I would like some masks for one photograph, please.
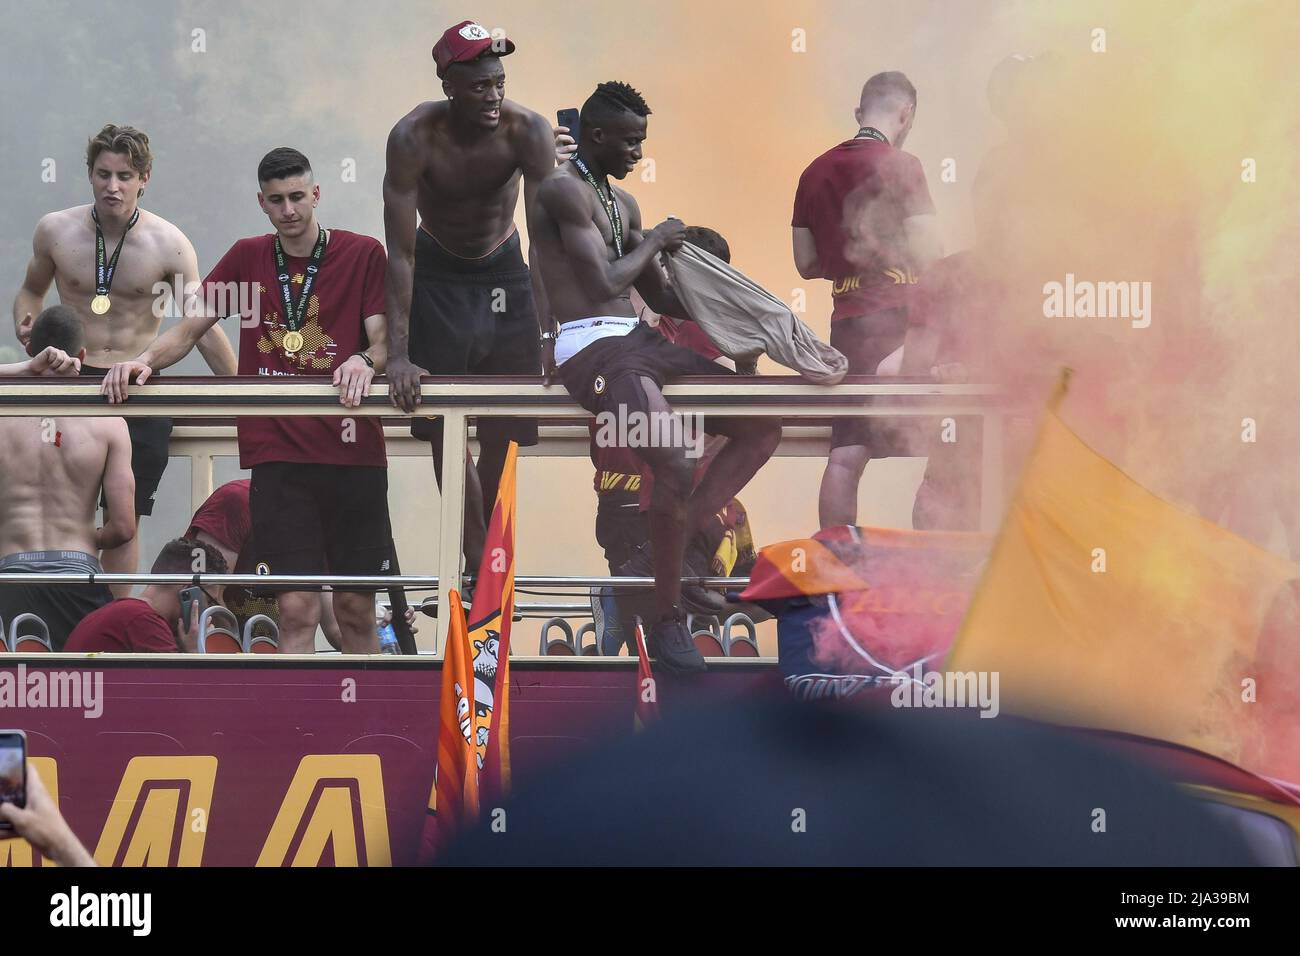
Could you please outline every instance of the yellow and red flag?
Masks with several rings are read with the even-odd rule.
[[[431,863],[463,825],[475,823],[478,816],[478,776],[474,755],[474,672],[471,665],[471,652],[464,611],[458,591],[452,590],[449,594],[449,626],[443,664],[435,774],[422,835],[420,858],[422,863]]]
[[[476,580],[469,622],[469,635],[475,684],[475,756],[483,799],[496,804],[508,795],[510,787],[509,712],[509,650],[514,596],[517,444],[512,441],[508,449],[493,510],[488,524],[483,555]]]
[[[1155,496],[1086,445],[1050,410],[986,569],[947,661],[947,670],[998,672],[1002,710],[1068,724],[1116,730],[1174,742],[1212,754],[1261,775],[1300,781],[1300,631],[1296,626],[1291,585],[1300,575],[1299,567]]]
[[[652,673],[645,643],[643,627],[638,617],[635,630],[638,654],[638,663],[636,687],[636,699],[634,715],[634,731],[641,731],[659,719],[657,695],[657,682]]]

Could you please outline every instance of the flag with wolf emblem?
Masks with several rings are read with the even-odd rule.
[[[465,614],[458,592],[449,591],[449,626],[443,664],[435,775],[422,834],[420,860],[422,864],[430,864],[446,846],[461,826],[474,824],[478,815],[478,777],[474,762],[474,742],[475,686]]]
[[[509,714],[509,653],[514,591],[517,443],[511,442],[506,457],[495,503],[489,523],[469,615],[469,634],[474,676],[475,736],[474,742],[476,766],[480,775],[479,788],[484,800],[496,802],[508,795],[510,787]]]

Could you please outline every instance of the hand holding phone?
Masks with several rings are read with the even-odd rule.
[[[177,622],[176,631],[178,650],[184,653],[197,653],[198,622],[205,603],[201,598],[202,589],[196,585],[181,590],[179,594],[181,615]]]
[[[11,803],[20,808],[25,808],[27,804],[27,757],[25,732],[18,730],[0,731],[0,804]],[[12,825],[0,818],[0,830],[13,830]]]
[[[23,802],[0,800],[0,839],[20,836],[47,860],[61,866],[93,867],[98,864],[78,839],[60,813],[53,797],[45,787],[35,767],[27,764],[25,735],[20,731],[0,731],[0,789],[9,790],[11,754],[21,751]]]
[[[554,132],[555,140],[555,150],[557,165],[561,164],[571,158],[577,152],[577,144],[580,134],[580,114],[577,108],[569,108],[557,111],[557,127]]]
[[[195,586],[182,589],[179,594],[181,612],[180,623],[182,628],[188,628],[192,617],[191,608],[200,601],[200,588]]]

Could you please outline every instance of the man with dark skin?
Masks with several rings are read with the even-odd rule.
[[[611,186],[607,177],[623,180],[641,159],[649,109],[638,92],[623,83],[602,83],[582,107],[578,154],[550,175],[540,189],[530,231],[554,315],[561,327],[555,346],[556,373],[572,396],[593,414],[671,415],[661,390],[666,381],[684,375],[714,375],[723,370],[703,356],[673,344],[649,326],[639,324],[629,296],[633,286],[650,307],[661,314],[690,318],[655,257],[678,250],[683,242],[685,225],[674,217],[643,233],[639,205],[629,193]],[[709,566],[700,554],[704,524],[749,481],[780,443],[780,422],[749,418],[709,418],[704,429],[731,438],[692,491],[695,464],[683,443],[637,442],[633,450],[654,473],[649,554],[640,550],[619,573],[639,576],[654,571],[657,620],[647,635],[650,650],[667,670],[691,672],[706,668],[687,631],[681,604],[681,577],[685,555],[695,567]]]
[[[504,98],[505,75],[500,58],[515,51],[512,41],[493,37],[478,24],[467,21],[447,29],[433,51],[447,101],[422,103],[397,123],[389,135],[384,185],[385,229],[388,255],[387,302],[390,355],[387,371],[393,404],[410,414],[420,405],[420,375],[535,375],[541,372],[539,315],[552,324],[539,278],[523,261],[514,220],[522,177],[526,212],[532,210],[539,185],[555,167],[553,127],[539,115]],[[477,470],[467,461],[464,548],[468,568],[478,567],[487,524],[511,438],[522,446],[537,444],[536,422],[526,419],[481,418],[476,424],[480,453]],[[412,434],[431,442],[436,478],[442,482],[442,421],[415,419]]]

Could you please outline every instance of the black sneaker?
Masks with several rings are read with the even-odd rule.
[[[720,594],[697,585],[683,584],[681,591],[682,603],[691,613],[706,616],[716,616],[724,612],[726,605],[725,598]],[[633,577],[654,577],[653,552],[648,542],[639,547],[618,571],[618,576]],[[689,577],[710,575],[708,561],[701,562],[702,550],[688,548],[683,561],[682,574]]]
[[[662,668],[670,672],[683,674],[703,672],[707,670],[706,662],[695,645],[686,627],[684,616],[673,615],[661,619],[653,628],[647,638],[648,652]]]

